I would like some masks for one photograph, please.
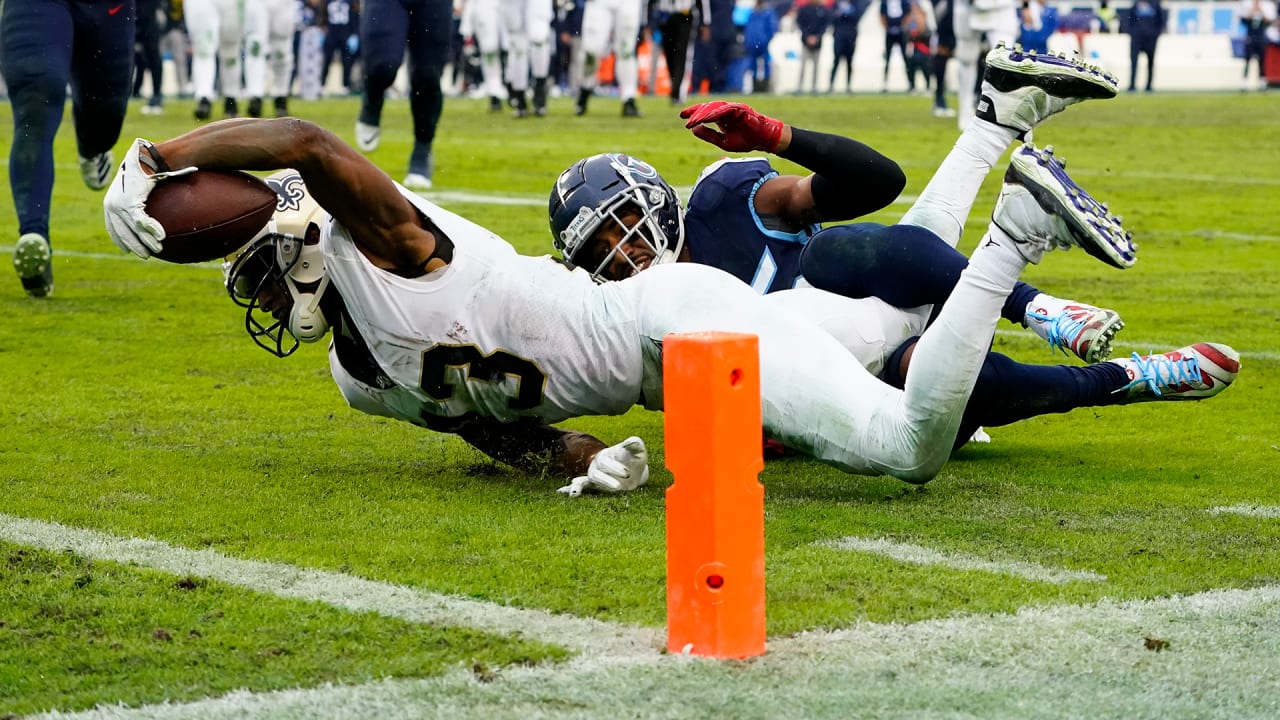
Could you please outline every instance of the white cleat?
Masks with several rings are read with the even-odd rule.
[[[1116,391],[1127,393],[1122,403],[1199,400],[1215,396],[1227,388],[1235,379],[1240,369],[1239,354],[1229,346],[1216,343],[1199,343],[1162,354],[1143,356],[1133,353],[1131,357],[1109,360],[1124,368],[1130,379],[1127,385]]]
[[[408,173],[401,184],[408,189],[417,192],[429,190],[433,188],[433,182],[431,178],[419,173]]]
[[[109,150],[89,158],[80,158],[79,165],[83,181],[90,190],[102,190],[110,181],[115,165],[112,153]]]
[[[1051,146],[1042,151],[1027,143],[1014,150],[993,215],[993,222],[1014,240],[1030,262],[1037,263],[1044,252],[1054,248],[1080,247],[1093,257],[1122,270],[1136,263],[1136,247],[1119,219],[1072,180],[1065,172],[1063,165],[1053,154]]]
[[[357,121],[355,127],[355,136],[357,148],[362,152],[366,153],[373,152],[379,146],[380,138],[380,127],[377,125],[370,125]]]
[[[999,44],[987,54],[985,73],[977,109],[977,117],[1014,130],[1023,138],[1037,125],[1070,105],[1089,99],[1110,99],[1117,95],[1117,77],[1097,67],[1060,54],[1041,54]]]
[[[1112,341],[1124,324],[1117,311],[1081,303],[1070,303],[1053,311],[1049,308],[1029,308],[1025,320],[1026,325],[1049,344],[1054,349],[1072,353],[1085,362],[1091,364],[1103,361],[1110,356]]]

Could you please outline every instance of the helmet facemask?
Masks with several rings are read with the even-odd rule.
[[[329,324],[321,308],[321,302],[330,282],[319,243],[321,210],[308,196],[297,172],[287,171],[266,178],[281,196],[277,211],[262,233],[223,265],[228,293],[234,302],[245,309],[245,328],[256,344],[279,357],[285,357],[296,351],[300,342],[315,343],[327,334]],[[289,310],[286,319],[280,320],[261,306],[263,299],[273,294],[280,303],[288,296]]]
[[[648,164],[626,155],[610,154],[586,158],[562,174],[552,195],[553,245],[565,259],[588,270],[596,283],[613,279],[605,276],[616,256],[621,256],[632,269],[631,275],[642,270],[626,253],[626,248],[641,245],[648,249],[653,258],[649,266],[676,261],[683,246],[684,236],[683,209],[673,190]],[[599,260],[589,256],[595,234],[612,223],[622,229],[622,239]],[[630,224],[623,217],[629,214],[640,216]],[[576,215],[565,217],[577,205]]]

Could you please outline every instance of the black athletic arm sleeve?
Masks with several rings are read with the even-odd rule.
[[[906,181],[905,175],[897,163],[863,143],[837,135],[806,130],[792,126],[791,142],[788,147],[776,154],[813,172],[812,189],[816,212],[824,221],[853,219],[887,207],[904,189]]]

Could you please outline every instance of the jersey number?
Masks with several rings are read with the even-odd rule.
[[[490,383],[499,382],[507,375],[518,379],[518,390],[516,396],[508,399],[508,407],[513,410],[524,410],[534,408],[541,404],[546,375],[531,361],[498,349],[486,356],[474,345],[437,345],[423,352],[420,388],[437,401],[446,401],[453,397],[454,384],[446,378],[447,368],[460,368],[465,374],[466,380]]]

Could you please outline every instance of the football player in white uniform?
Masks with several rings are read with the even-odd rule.
[[[460,32],[464,38],[473,37],[480,60],[481,73],[483,77],[483,92],[489,98],[491,111],[497,112],[502,110],[502,98],[507,95],[503,86],[501,57],[503,28],[504,22],[500,15],[501,7],[500,0],[464,0],[460,28]]]
[[[615,57],[614,70],[624,117],[637,117],[641,114],[635,102],[639,83],[637,52],[639,35],[644,23],[643,15],[646,5],[642,0],[586,0],[583,15],[581,35],[581,53],[577,61],[582,65],[578,77],[582,78],[574,113],[584,115],[598,80],[599,63],[608,54],[610,37]]]
[[[397,186],[386,174],[331,132],[299,119],[208,124],[157,146],[139,138],[129,150],[104,201],[105,221],[113,242],[145,258],[162,248],[165,230],[145,211],[148,193],[170,168],[297,170],[311,195],[327,214],[317,237],[328,285],[316,305],[338,337],[348,337],[354,359],[339,363],[355,379],[409,402],[369,401],[397,417],[457,434],[500,461],[578,476],[564,491],[573,494],[590,487],[624,491],[643,483],[648,473],[642,442],[630,439],[608,449],[600,440],[550,426],[573,416],[622,413],[635,404],[662,408],[662,340],[670,333],[714,330],[751,333],[759,337],[763,420],[766,432],[790,447],[855,474],[888,474],[916,484],[934,478],[948,458],[966,403],[992,338],[999,309],[1023,269],[1057,248],[1076,244],[1120,267],[1134,263],[1133,247],[1117,221],[1054,169],[1025,158],[1005,184],[987,233],[951,295],[917,345],[904,390],[874,379],[827,331],[783,311],[722,270],[694,264],[667,264],[619,282],[596,284],[589,273],[552,258],[521,256],[500,237]],[[301,253],[290,253],[282,237],[248,249],[265,262],[245,264],[244,277],[258,265],[257,302],[277,319],[290,319],[298,299],[285,277]]]
[[[274,108],[276,117],[288,116],[288,103],[293,65],[293,39],[297,17],[297,7],[294,0],[257,0],[245,3],[245,40],[244,81],[246,93],[249,97],[248,114],[252,117],[262,117],[262,99],[266,91],[268,71],[271,76],[270,88],[274,96]]]
[[[526,117],[529,113],[527,96],[531,71],[533,78],[533,113],[540,117],[546,115],[547,85],[553,46],[552,24],[553,16],[552,0],[501,0],[501,10],[505,23],[508,52],[506,71],[506,79],[512,94],[511,100],[516,117]]]
[[[239,117],[239,100],[243,89],[240,57],[244,34],[244,0],[185,0],[184,10],[193,53],[191,78],[197,103],[193,114],[198,121],[210,119],[215,87],[215,78],[219,81],[224,99],[224,118]]]
[[[966,129],[975,116],[975,109],[981,114],[990,111],[989,107],[983,107],[984,98],[974,99],[978,83],[978,67],[984,39],[990,48],[1002,44],[1013,46],[1017,41],[1020,30],[1020,19],[1014,0],[953,0],[952,19],[955,38],[954,58],[957,62],[957,97],[958,107],[957,122],[961,130]]]

